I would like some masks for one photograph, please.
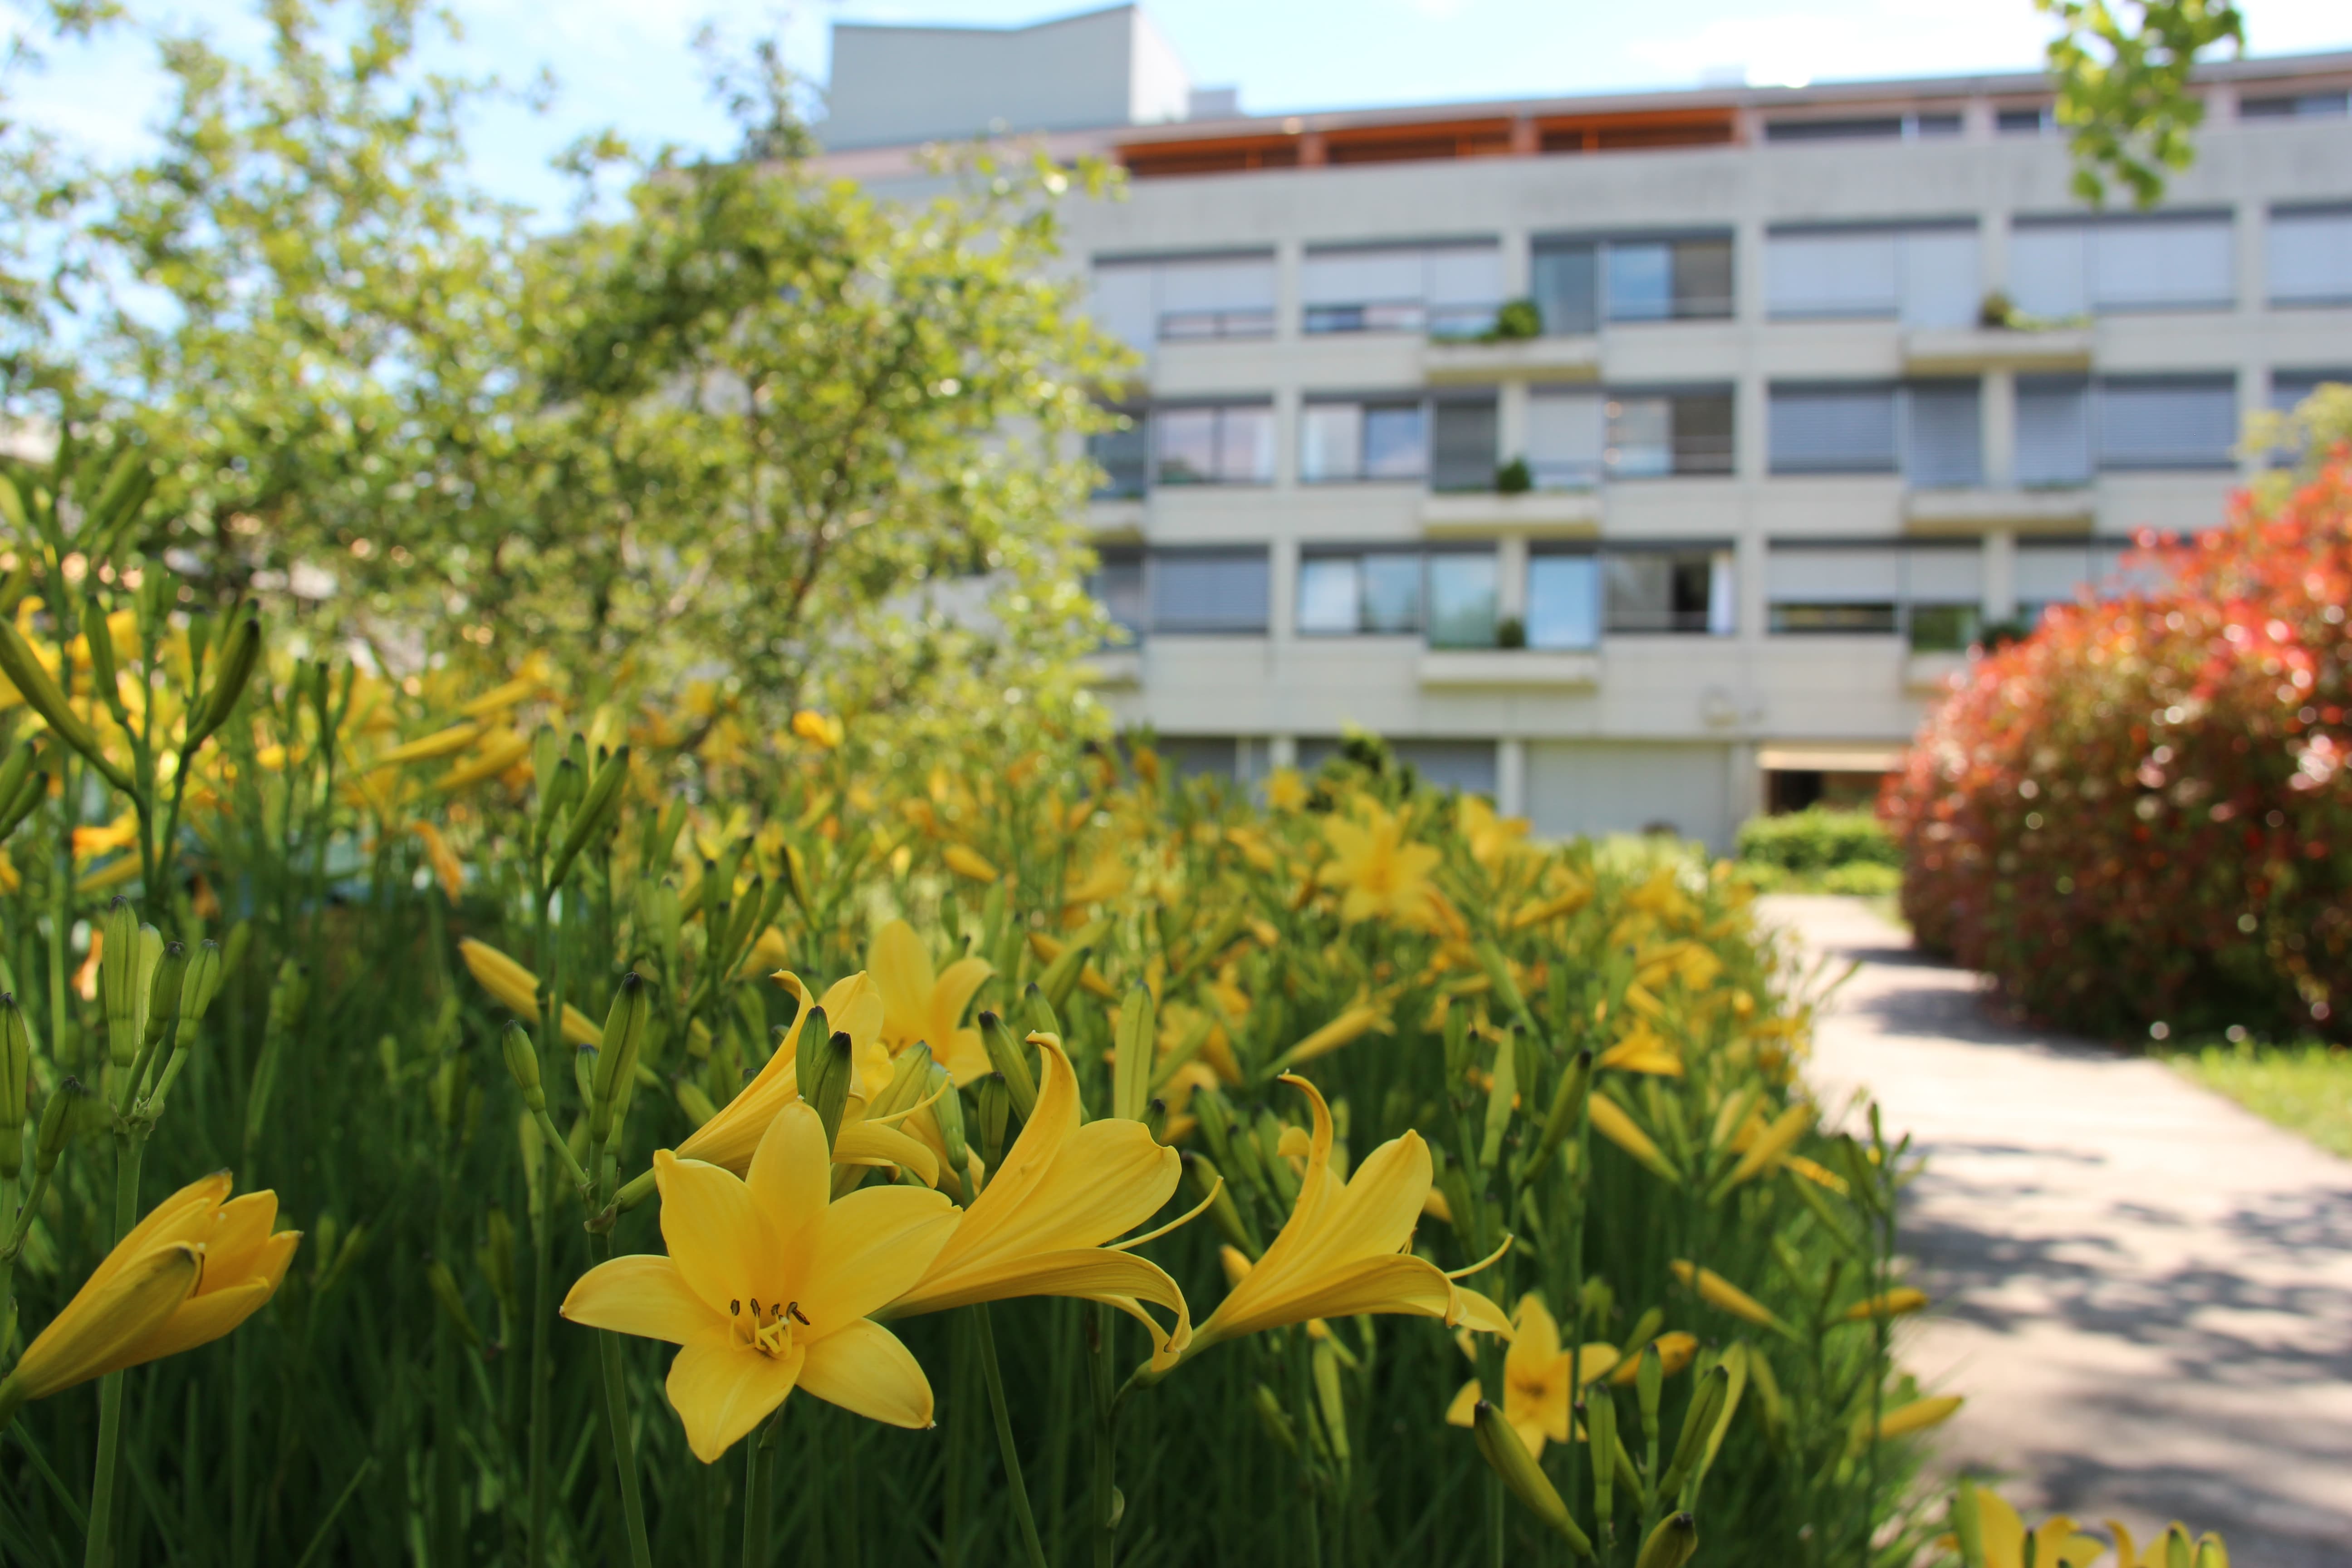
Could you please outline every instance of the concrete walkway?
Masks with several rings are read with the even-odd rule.
[[[2171,1518],[2223,1532],[2240,1568],[2335,1568],[2352,1563],[2352,1166],[2190,1083],[2160,1063],[1997,1023],[1983,1006],[1978,977],[1927,960],[1857,900],[1785,896],[1764,900],[1766,921],[1782,926],[1808,955],[1863,961],[1819,1025],[1811,1078],[1830,1109],[1861,1088],[1878,1099],[1890,1136],[1907,1129],[1928,1168],[1909,1192],[1903,1242],[1937,1314],[1908,1331],[1904,1356],[1924,1381],[1969,1398],[1939,1443],[1941,1467],[2005,1474],[2004,1495],[2027,1510],[2063,1510],[2087,1521],[2116,1516],[2139,1533]]]

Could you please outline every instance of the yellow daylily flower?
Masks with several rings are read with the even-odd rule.
[[[1490,868],[1501,864],[1524,848],[1532,826],[1526,818],[1504,817],[1482,796],[1467,795],[1462,796],[1456,823],[1476,862]]]
[[[366,771],[372,772],[417,762],[436,760],[460,752],[488,732],[488,727],[478,722],[467,722],[458,724],[391,748],[372,759],[366,766]]]
[[[2037,1568],[2085,1568],[2105,1553],[2106,1545],[2095,1537],[2079,1532],[2074,1520],[2060,1514],[2030,1531],[2015,1510],[1990,1490],[1975,1487],[1973,1493],[1985,1568],[2024,1568],[2026,1542],[2030,1534],[2035,1548],[2033,1561]],[[2131,1552],[2129,1532],[2118,1531],[2118,1568],[2141,1568]],[[1958,1538],[1948,1536],[1943,1543],[1957,1552]]]
[[[1332,817],[1323,824],[1323,835],[1335,853],[1318,872],[1322,884],[1344,890],[1339,916],[1346,924],[1380,915],[1413,928],[1427,927],[1433,918],[1430,873],[1441,859],[1440,851],[1432,846],[1404,841],[1407,821],[1367,799],[1357,802],[1356,813],[1361,822]]]
[[[961,1024],[962,1016],[973,995],[994,971],[986,960],[972,956],[962,957],[935,974],[931,957],[912,927],[903,920],[893,920],[877,931],[868,952],[867,971],[878,990],[885,1012],[879,1037],[893,1057],[919,1042],[929,1043],[935,1059],[947,1068],[960,1088],[992,1069],[979,1029]]]
[[[826,750],[837,749],[845,737],[845,727],[840,717],[825,715],[813,710],[801,710],[793,715],[790,731],[797,737]]]
[[[1657,1336],[1642,1348],[1654,1347],[1659,1353],[1663,1375],[1672,1376],[1690,1364],[1696,1358],[1698,1343],[1696,1336],[1686,1331],[1674,1331]],[[1625,1356],[1607,1376],[1612,1386],[1633,1386],[1638,1376],[1641,1355],[1636,1352]]]
[[[2210,1532],[2192,1541],[2187,1526],[2175,1520],[2149,1543],[2144,1555],[2139,1553],[2132,1532],[2119,1521],[2109,1518],[2105,1522],[2115,1538],[2116,1568],[2168,1568],[2173,1561],[2190,1560],[2203,1568],[2228,1568],[2228,1552],[2220,1537]],[[1980,1489],[1977,1494],[1980,1506],[1990,1496]],[[2060,1521],[2053,1520],[2045,1531]]]
[[[1673,1046],[1651,1029],[1647,1022],[1637,1022],[1618,1043],[1606,1050],[1596,1059],[1596,1067],[1664,1077],[1682,1077],[1685,1070],[1682,1058]]]
[[[1158,1144],[1142,1123],[1115,1117],[1084,1122],[1076,1076],[1064,1048],[1052,1036],[1037,1035],[1043,1078],[1034,1112],[998,1170],[961,1215],[955,1232],[919,1282],[878,1316],[888,1319],[1025,1295],[1066,1296],[1106,1302],[1142,1321],[1153,1334],[1155,1367],[1171,1366],[1192,1337],[1189,1310],[1176,1282],[1154,1263],[1106,1245],[1155,1214],[1175,1190],[1182,1170],[1177,1151]],[[1176,1330],[1164,1331],[1139,1305],[1148,1300],[1176,1313]]]
[[[1574,1354],[1561,1348],[1556,1321],[1536,1292],[1523,1296],[1514,1318],[1516,1334],[1505,1354],[1503,1415],[1531,1456],[1539,1459],[1546,1441],[1568,1441],[1576,1388],[1605,1375],[1617,1365],[1618,1351],[1605,1342],[1590,1343]],[[1475,1407],[1484,1396],[1479,1381],[1474,1377],[1462,1387],[1445,1415],[1448,1425],[1474,1426]]]
[[[1294,811],[1304,805],[1308,798],[1309,789],[1306,781],[1295,768],[1285,767],[1276,769],[1268,774],[1265,784],[1266,804],[1271,809],[1279,812]]]
[[[942,851],[943,861],[950,871],[972,880],[992,884],[999,879],[1000,872],[994,865],[975,851],[961,844],[949,843]]]
[[[70,1301],[31,1343],[0,1387],[0,1409],[7,1410],[102,1375],[203,1345],[229,1333],[273,1296],[300,1240],[300,1232],[272,1232],[278,1208],[274,1191],[264,1190],[227,1202],[233,1178],[225,1171],[191,1184],[160,1203],[113,1247]]]
[[[1315,1086],[1295,1074],[1281,1079],[1307,1094],[1314,1119],[1299,1192],[1291,1215],[1262,1257],[1196,1331],[1187,1356],[1223,1341],[1312,1319],[1381,1312],[1428,1317],[1510,1337],[1510,1325],[1497,1305],[1407,1249],[1432,1183],[1432,1162],[1426,1143],[1412,1131],[1371,1151],[1343,1183],[1329,1171],[1335,1130],[1328,1105]]]
[[[459,941],[460,956],[474,977],[502,1005],[535,1029],[544,1026],[538,1011],[538,980],[533,973],[502,952],[472,937]],[[597,1045],[603,1036],[600,1027],[568,1002],[564,1006],[562,1034],[566,1043],[575,1046]]]
[[[704,1162],[738,1173],[747,1170],[772,1122],[786,1106],[799,1101],[796,1068],[800,1031],[811,1010],[807,991],[796,976],[785,974],[781,978],[803,1003],[784,1037],[758,1074],[676,1150],[678,1159]],[[865,971],[835,982],[816,1005],[824,1009],[830,1030],[850,1035],[856,1081],[852,1096],[860,1103],[869,1101],[891,1079],[889,1058],[881,1044],[885,1003]],[[852,1119],[845,1114],[845,1130]]]
[[[464,866],[436,826],[428,821],[418,820],[411,823],[410,826],[424,846],[429,865],[446,899],[453,904],[458,901],[463,889]]]
[[[954,1214],[943,1194],[913,1185],[870,1186],[831,1199],[831,1160],[822,1121],[814,1109],[795,1100],[771,1120],[743,1175],[660,1150],[653,1158],[667,1255],[635,1255],[604,1261],[574,1283],[561,1310],[569,1321],[679,1344],[666,1386],[697,1458],[713,1463],[798,1388],[868,1418],[912,1429],[930,1426],[934,1401],[923,1371],[898,1338],[869,1318],[920,1276],[955,1228]]]

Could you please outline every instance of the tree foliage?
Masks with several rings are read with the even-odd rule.
[[[2226,43],[2244,47],[2244,18],[2231,0],[2037,0],[2037,8],[2059,20],[2062,29],[2047,48],[2048,64],[2059,88],[2057,117],[2072,132],[2075,193],[2094,206],[2104,205],[2111,183],[2126,190],[2139,207],[2149,207],[2161,199],[2168,173],[2188,167],[2194,155],[2189,135],[2203,120],[2203,103],[2188,87],[2199,58]]]

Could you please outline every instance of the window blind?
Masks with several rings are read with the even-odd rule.
[[[2099,467],[2105,468],[2230,468],[2236,437],[2236,396],[2231,377],[2108,379],[2102,382],[2096,402],[2096,440]]]
[[[1901,545],[1775,546],[1767,553],[1767,598],[1773,603],[1822,604],[1894,604],[1901,598],[1902,546]]]
[[[1912,485],[1923,488],[1969,487],[1982,482],[1980,401],[1979,383],[1973,381],[1917,383],[1906,388],[1907,421],[1904,471]]]
[[[2088,384],[2080,377],[2020,376],[2016,384],[2016,465],[2018,483],[2028,488],[2082,484],[2087,480],[2091,470]]]
[[[1890,472],[1896,467],[1895,390],[1892,385],[1870,384],[1852,387],[1773,386],[1768,410],[1770,469],[1777,474]]]
[[[1089,312],[1099,328],[1139,352],[1149,353],[1156,338],[1158,308],[1156,301],[1155,269],[1150,262],[1098,263],[1094,267]]]
[[[1601,476],[1605,441],[1604,399],[1599,393],[1586,391],[1566,392],[1536,392],[1528,400],[1527,456],[1533,477],[1538,488],[1582,488],[1597,483]]]
[[[2019,226],[2011,232],[2008,291],[2016,309],[2026,315],[2058,320],[2085,313],[2089,307],[2085,226],[2075,224]]]
[[[1972,226],[1913,229],[1902,237],[1901,319],[1907,327],[1959,328],[1976,323],[1983,297],[1978,234]]]
[[[2352,302],[2352,209],[2328,212],[2273,213],[2268,231],[2267,281],[2271,303],[2286,305]]]
[[[1876,230],[1845,234],[1803,233],[1767,237],[1767,303],[1769,315],[1790,318],[1894,315],[1900,304],[1898,237],[1895,231]]]
[[[2226,217],[2120,222],[2097,225],[2093,231],[2091,288],[2093,301],[2099,310],[2161,309],[2229,305],[2232,299],[2231,224]]]
[[[1269,561],[1265,551],[1260,550],[1154,553],[1150,562],[1150,588],[1152,628],[1155,632],[1255,634],[1266,630],[1269,596]]]

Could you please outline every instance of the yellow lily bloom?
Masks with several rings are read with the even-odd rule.
[[[1696,1358],[1698,1343],[1695,1335],[1684,1331],[1673,1331],[1658,1336],[1641,1348],[1655,1347],[1659,1353],[1663,1375],[1672,1376],[1689,1365]],[[1633,1386],[1638,1376],[1641,1356],[1636,1351],[1626,1355],[1607,1376],[1612,1386]]]
[[[2061,1515],[2029,1531],[2018,1512],[1989,1489],[1975,1488],[1973,1493],[1985,1568],[2023,1568],[2026,1542],[2030,1535],[2034,1543],[2036,1568],[2085,1568],[2105,1553],[2106,1546],[2095,1537],[2079,1532],[2073,1519]],[[2110,1526],[2118,1530],[2118,1568],[2141,1568],[2131,1552],[2131,1537],[2110,1521]],[[1958,1537],[1948,1536],[1937,1544],[1957,1552]]]
[[[569,1321],[679,1344],[666,1387],[697,1458],[713,1463],[798,1388],[868,1418],[912,1429],[930,1426],[934,1402],[927,1378],[903,1343],[868,1317],[920,1277],[955,1226],[946,1196],[918,1185],[873,1186],[831,1200],[831,1158],[815,1110],[795,1100],[772,1119],[743,1177],[711,1164],[657,1152],[653,1158],[667,1255],[636,1255],[607,1260],[577,1280],[561,1308]]]
[[[0,1410],[44,1397],[93,1378],[203,1345],[231,1331],[271,1299],[300,1239],[299,1232],[273,1232],[278,1199],[268,1189],[226,1202],[233,1178],[225,1171],[191,1184],[156,1205],[104,1258],[75,1296],[30,1345],[0,1387]]]
[[[534,1028],[544,1026],[538,1012],[537,976],[506,953],[474,938],[465,938],[459,943],[460,956],[474,977],[502,1005]],[[602,1037],[602,1029],[576,1007],[564,1005],[562,1035],[566,1043],[575,1046],[596,1045]]]
[[[1334,816],[1323,824],[1324,836],[1335,855],[1320,870],[1319,879],[1326,886],[1345,889],[1339,915],[1349,925],[1374,916],[1384,916],[1413,928],[1427,927],[1433,919],[1430,874],[1442,858],[1435,847],[1403,841],[1406,821],[1369,800],[1360,800],[1355,810],[1360,823]]]
[[[1283,767],[1274,770],[1267,777],[1265,784],[1266,803],[1270,809],[1278,812],[1294,811],[1304,805],[1308,797],[1309,789],[1306,781],[1295,768]]]
[[[950,870],[970,879],[984,883],[992,883],[999,879],[1000,872],[990,861],[964,845],[950,842],[942,851],[942,858]]]
[[[867,970],[878,990],[884,1011],[879,1038],[893,1057],[919,1042],[929,1043],[935,1059],[947,1068],[959,1088],[992,1070],[979,1029],[961,1024],[962,1016],[973,995],[994,971],[986,960],[971,956],[959,959],[936,974],[930,955],[909,923],[895,919],[877,931],[868,952]]]
[[[723,1107],[677,1148],[681,1160],[704,1162],[739,1173],[747,1170],[772,1122],[786,1106],[799,1101],[796,1068],[798,1045],[803,1024],[810,1013],[807,991],[796,976],[785,974],[782,981],[802,998],[802,1005],[784,1038],[758,1074]],[[850,1034],[856,1077],[852,1097],[862,1106],[888,1084],[892,1070],[880,1041],[885,1008],[881,994],[864,971],[834,983],[816,1005],[824,1009],[830,1030]],[[853,1119],[845,1114],[845,1133]]]
[[[1181,1176],[1178,1152],[1158,1144],[1142,1123],[1113,1117],[1083,1123],[1076,1074],[1059,1041],[1037,1035],[1043,1078],[1034,1110],[999,1169],[963,1213],[954,1234],[914,1287],[878,1316],[887,1319],[1024,1296],[1066,1296],[1112,1304],[1144,1322],[1153,1334],[1155,1367],[1171,1366],[1192,1337],[1189,1310],[1176,1281],[1149,1259],[1104,1245],[1146,1220],[1170,1198]],[[1147,1300],[1176,1313],[1176,1330],[1165,1331],[1139,1305]]]
[[[1291,1215],[1262,1257],[1196,1331],[1187,1356],[1223,1341],[1312,1319],[1381,1312],[1428,1317],[1510,1337],[1511,1327],[1497,1305],[1407,1249],[1432,1184],[1432,1157],[1418,1133],[1411,1131],[1370,1152],[1343,1183],[1329,1171],[1334,1132],[1330,1111],[1320,1092],[1305,1079],[1286,1074],[1281,1079],[1307,1095],[1314,1121],[1298,1194]]]
[[[2175,1560],[2191,1560],[2202,1568],[2228,1568],[2227,1550],[2219,1537],[2210,1532],[2192,1541],[2187,1527],[2179,1521],[2172,1521],[2147,1547],[2145,1555],[2139,1554],[2133,1533],[2119,1521],[2109,1518],[2105,1522],[2115,1537],[2116,1568],[2167,1568]],[[1980,1489],[1977,1494],[1980,1505],[1991,1498]],[[2045,1531],[2060,1521],[2053,1520]],[[2037,1561],[2057,1561],[2044,1557]]]
[[[1596,1060],[1596,1067],[1666,1077],[1682,1077],[1685,1069],[1680,1054],[1645,1022],[1637,1022],[1618,1043],[1603,1052]]]
[[[1484,797],[1465,795],[1460,801],[1457,826],[1477,863],[1492,869],[1523,849],[1532,825],[1525,818],[1502,816]]]
[[[1506,1352],[1501,1410],[1531,1457],[1540,1458],[1545,1441],[1568,1441],[1576,1388],[1607,1374],[1618,1363],[1618,1351],[1605,1342],[1588,1344],[1573,1354],[1560,1347],[1557,1323],[1537,1293],[1523,1296],[1514,1320],[1517,1333]],[[1462,1387],[1445,1415],[1449,1426],[1475,1426],[1475,1407],[1484,1396],[1479,1381],[1474,1377]]]

